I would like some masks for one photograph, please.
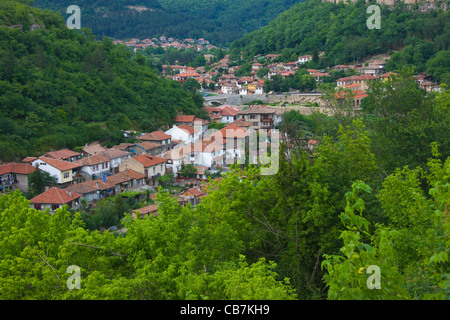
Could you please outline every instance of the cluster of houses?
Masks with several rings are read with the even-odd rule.
[[[360,107],[363,99],[368,96],[367,91],[370,85],[370,81],[378,79],[379,80],[386,81],[391,78],[391,76],[397,74],[393,72],[388,72],[384,73],[384,69],[386,62],[382,60],[373,60],[366,66],[337,65],[332,69],[346,71],[353,69],[360,74],[337,79],[337,89],[342,88],[350,90],[352,94],[354,107],[356,108]],[[431,77],[427,76],[424,72],[420,73],[420,74],[413,76],[419,87],[428,92],[442,90],[438,84],[431,81]],[[343,92],[335,94],[338,98],[346,96]]]
[[[244,158],[250,134],[259,130],[275,128],[281,120],[281,113],[274,108],[266,106],[252,106],[242,110],[230,105],[224,105],[219,107],[208,107],[207,111],[210,115],[213,122],[223,123],[225,127],[220,130],[208,130],[210,122],[200,119],[193,115],[180,115],[176,117],[173,127],[165,131],[160,130],[148,133],[139,133],[131,131],[124,132],[125,137],[136,134],[134,143],[124,143],[108,148],[98,143],[92,143],[81,148],[80,152],[65,149],[47,152],[38,157],[27,157],[20,163],[9,163],[0,165],[0,191],[20,189],[24,193],[29,192],[29,175],[37,170],[45,171],[56,179],[56,187],[47,187],[44,192],[30,200],[32,207],[41,210],[48,208],[52,212],[65,205],[74,209],[80,208],[82,203],[90,204],[102,199],[129,191],[155,192],[160,184],[160,177],[171,173],[174,181],[180,185],[192,187],[178,196],[180,203],[188,203],[197,204],[206,193],[203,184],[208,182],[207,171],[222,170]],[[185,164],[192,164],[196,171],[195,175],[183,176],[180,172]]]
[[[126,41],[118,40],[112,41],[117,45],[121,44],[131,48],[133,48],[135,54],[138,50],[144,50],[149,47],[156,48],[160,47],[166,49],[170,47],[178,49],[191,49],[195,50],[199,52],[217,48],[216,46],[210,44],[209,41],[203,38],[197,39],[192,39],[190,38],[182,40],[177,39],[170,37],[161,36],[157,38],[156,37],[143,39],[133,39]]]

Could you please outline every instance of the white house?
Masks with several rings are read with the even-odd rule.
[[[39,168],[41,170],[47,172],[52,176],[56,177],[59,185],[63,187],[72,184],[76,175],[80,172],[82,165],[75,162],[71,162],[60,160],[55,159],[47,157],[41,157],[36,159],[32,163],[33,167]]]
[[[130,157],[131,157],[131,153],[127,151],[121,150],[117,148],[112,148],[108,149],[104,152],[101,154],[110,160],[110,171],[111,173],[115,173],[119,172],[119,164],[124,161]]]
[[[305,56],[300,56],[298,59],[298,64],[302,64],[312,60],[312,56],[310,55],[303,55]]]
[[[110,159],[100,154],[96,154],[98,155],[88,156],[83,158],[75,162],[83,167],[81,167],[81,172],[87,175],[88,180],[92,179],[95,180],[100,178],[105,174],[109,175],[111,171],[110,170],[111,165],[110,163]]]
[[[211,141],[207,141],[203,140],[205,141],[200,141],[191,146],[193,155],[194,155],[193,160],[194,165],[198,166],[209,167],[209,168],[219,166],[223,166],[225,157],[225,154],[223,142],[219,141],[209,140]]]
[[[199,139],[202,133],[202,129],[197,128],[187,125],[174,126],[173,127],[165,132],[166,134],[170,135],[172,140],[177,140],[182,141],[185,143],[193,143]]]
[[[236,108],[226,107],[228,108],[224,108],[220,113],[221,119],[221,123],[229,123],[234,122],[237,118],[238,111]]]

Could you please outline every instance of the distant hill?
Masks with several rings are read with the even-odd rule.
[[[134,56],[123,46],[116,46],[109,40],[102,42],[98,41],[91,35],[82,31],[68,29],[60,15],[28,6],[13,0],[1,0],[0,5],[0,161],[10,161],[37,155],[55,148],[72,148],[97,140],[110,144],[122,142],[124,129],[152,131],[162,126],[170,127],[178,113],[194,114],[200,117],[206,116],[201,95],[188,93],[175,81],[159,78],[142,56]]]
[[[60,11],[66,17],[65,9],[70,5],[78,5],[82,11],[82,26],[91,28],[96,35],[103,35],[114,38],[122,39],[140,37],[152,37],[158,35],[162,35],[180,38],[204,38],[215,44],[227,44],[241,37],[246,33],[256,30],[270,22],[280,13],[302,0],[250,0],[246,1],[222,0],[144,0],[137,1],[121,0],[35,0],[35,5],[41,8]]]
[[[366,13],[368,5],[362,0],[347,4],[340,2],[336,4],[319,0],[310,0],[304,3],[297,4],[281,14],[266,26],[243,37],[232,44],[232,56],[236,57],[242,53],[248,59],[258,54],[281,53],[287,59],[306,54],[323,53],[320,60],[321,66],[332,66],[336,64],[347,63],[360,60],[365,57],[394,50],[400,50],[405,47],[412,46],[413,56],[406,56],[397,61],[404,60],[404,64],[420,64],[423,70],[426,66],[426,62],[440,51],[449,50],[450,42],[450,11],[440,9],[420,12],[418,5],[411,5],[399,2],[392,7],[386,6],[381,6],[381,29],[368,29],[366,22],[370,15]]]

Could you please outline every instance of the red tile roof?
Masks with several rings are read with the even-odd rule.
[[[177,127],[187,132],[192,135],[193,133],[194,135],[194,133],[199,131],[199,129],[195,129],[195,128],[189,125],[181,125]]]
[[[136,143],[136,145],[141,147],[146,150],[150,150],[162,146],[161,144],[151,143],[153,142],[149,142],[145,141],[147,142]]]
[[[88,156],[76,161],[75,162],[81,165],[90,166],[106,163],[110,162],[110,159],[100,154],[95,154],[97,155]]]
[[[76,162],[70,162],[61,160],[57,160],[52,158],[46,157],[45,158],[44,156],[37,159],[48,164],[61,171],[65,171],[82,167],[82,164],[80,164]]]
[[[133,158],[134,159],[144,165],[145,168],[157,165],[166,162],[166,160],[162,158],[148,155],[140,155]]]
[[[146,215],[152,215],[157,216],[158,214],[158,206],[156,205],[151,205],[138,209],[132,211],[132,215],[135,219],[137,213],[139,212],[141,216],[142,217]]]
[[[132,178],[133,179],[141,179],[145,178],[145,175],[142,174],[133,170],[130,169],[126,170],[122,173]]]
[[[45,156],[53,158],[59,160],[67,159],[71,157],[75,157],[81,155],[80,153],[67,149],[61,149],[63,150],[52,151],[45,153]]]
[[[22,162],[26,163],[30,163],[39,158],[36,157],[27,157],[23,159]]]
[[[36,204],[66,204],[82,196],[82,195],[73,191],[71,196],[69,191],[65,190],[54,187],[37,196],[30,200],[31,203]]]
[[[196,118],[195,115],[179,115],[175,118],[175,122],[193,122],[195,119]]]
[[[155,131],[153,132],[145,134],[137,139],[141,140],[160,141],[168,139],[172,138],[171,137],[171,136],[162,131]]]
[[[0,175],[11,173],[18,174],[22,174],[27,175],[35,171],[37,169],[36,168],[29,164],[17,163],[9,163],[0,166]]]

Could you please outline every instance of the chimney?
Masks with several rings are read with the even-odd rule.
[[[49,186],[45,186],[45,191],[46,193],[49,189]]]
[[[72,191],[67,191],[68,196],[71,197],[72,197]]]
[[[99,188],[99,184],[100,183],[96,182],[96,188]]]

